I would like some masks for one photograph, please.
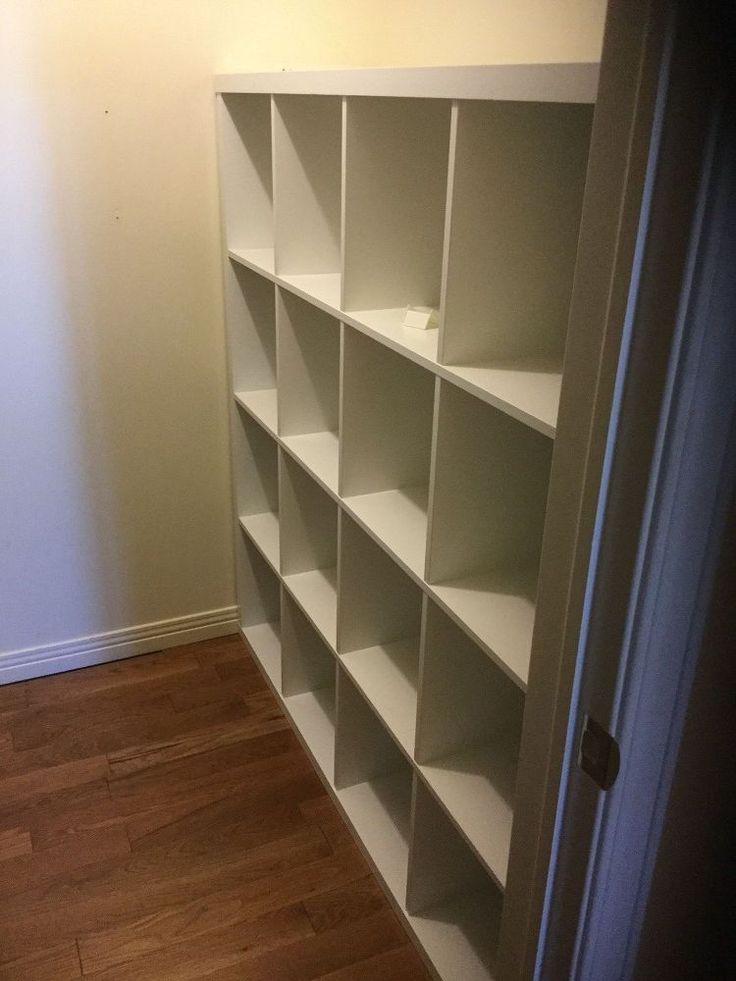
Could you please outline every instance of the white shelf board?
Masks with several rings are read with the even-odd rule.
[[[274,437],[277,433],[277,389],[266,389],[262,390],[245,392],[241,391],[234,393],[235,400],[258,422]]]
[[[489,99],[509,101],[570,102],[591,103],[595,101],[598,83],[599,64],[595,62],[568,62],[512,65],[488,65],[397,68],[369,68],[334,70],[310,70],[225,74],[215,75],[214,90],[221,93],[259,93],[407,97],[457,99]]]
[[[249,268],[255,272],[273,279],[275,274],[274,248],[240,249],[229,248],[228,253],[232,259]]]
[[[279,691],[281,684],[281,645],[279,623],[264,623],[243,628],[243,635],[275,689]]]
[[[283,581],[296,601],[334,652],[336,644],[336,619],[337,613],[336,568],[314,570],[285,576]]]
[[[497,743],[469,748],[440,760],[420,766],[420,771],[435,795],[500,887],[505,889],[513,816],[513,794],[515,785],[518,745],[514,740],[500,739]]]
[[[349,311],[346,316],[346,320],[368,335],[424,366],[436,367],[438,346],[438,329],[423,330],[403,326],[406,308],[397,308]]]
[[[333,494],[337,494],[338,488],[338,434],[331,432],[322,432],[281,437],[282,444],[313,476]]]
[[[294,293],[309,301],[317,301],[318,305],[334,315],[339,316],[341,301],[341,277],[339,273],[324,273],[318,274],[281,275],[277,278]]]
[[[340,274],[279,276],[274,273],[270,250],[230,251],[231,257],[363,333],[501,410],[521,422],[552,438],[555,436],[561,384],[561,371],[558,366],[500,365],[443,365],[437,363],[438,329],[423,331],[403,326],[404,308],[380,310],[343,311],[340,306]],[[275,433],[275,422],[266,426]]]
[[[443,366],[442,373],[452,381],[521,422],[552,438],[555,438],[562,377],[561,365],[535,365],[489,364],[463,366],[457,365]]]
[[[283,703],[294,724],[308,747],[316,763],[329,783],[334,783],[335,706],[335,692],[331,687],[314,692],[307,692],[284,698]]]
[[[493,951],[500,921],[500,909],[498,903],[490,908],[486,895],[477,896],[471,893],[457,896],[442,904],[434,906],[422,913],[408,916],[410,926],[429,957],[442,981],[493,981],[495,974],[495,959]],[[484,940],[488,943],[489,952],[484,956],[477,949]]]
[[[398,641],[340,655],[340,659],[348,673],[407,754],[412,757],[414,751],[417,705],[418,639]]]
[[[384,545],[413,573],[420,578],[424,577],[427,529],[427,491],[423,488],[403,488],[345,498],[345,505],[365,528]]]
[[[243,515],[239,518],[240,525],[275,571],[279,571],[279,522],[278,515],[271,512],[264,512],[259,514]]]
[[[346,814],[388,888],[400,906],[405,908],[408,859],[408,819],[410,808],[411,782],[403,771],[337,791],[337,796]]]
[[[527,686],[535,610],[530,575],[504,576],[488,572],[429,586],[431,593],[446,611],[491,657],[508,676],[525,691]]]

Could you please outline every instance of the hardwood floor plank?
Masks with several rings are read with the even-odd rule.
[[[0,981],[71,981],[82,977],[80,962],[75,941],[71,941],[48,949],[35,951],[18,959],[0,964]]]
[[[105,756],[97,756],[35,770],[15,776],[10,776],[0,779],[0,800],[5,807],[24,800],[83,785],[108,776],[108,764]]]
[[[58,762],[122,750],[147,740],[162,741],[215,724],[222,724],[246,718],[247,709],[242,699],[234,697],[229,704],[204,706],[185,712],[175,712],[167,696],[162,695],[141,703],[136,700],[113,714],[104,706],[88,706],[88,699],[73,713],[64,713],[62,706],[40,710],[32,716],[14,724],[10,729],[16,752],[45,748],[53,753]]]
[[[170,698],[175,711],[183,711],[203,705],[224,703],[234,695],[246,698],[268,691],[266,684],[260,671],[256,665],[251,663],[245,670],[234,677],[222,678],[217,669],[226,665],[221,663],[210,668],[213,677],[207,682],[203,677],[196,686],[181,687],[176,691],[171,693]],[[227,664],[241,663],[232,661]]]
[[[111,774],[114,778],[128,775],[144,769],[240,743],[255,736],[288,729],[288,723],[271,699],[245,702],[243,712],[233,721],[219,723],[192,733],[186,732],[172,739],[136,745],[108,754]],[[211,703],[205,707],[212,709]]]
[[[8,859],[0,864],[0,899],[4,900],[34,888],[45,887],[59,879],[65,879],[73,873],[90,866],[95,866],[113,859],[122,858],[130,855],[130,846],[124,827],[98,829],[72,836],[59,844],[41,852],[33,852]]]
[[[242,657],[226,660],[222,660],[214,665],[214,669],[222,681],[233,683],[252,681],[256,676],[253,672],[257,672],[262,687],[266,685],[259,669],[250,658],[247,660]]]
[[[17,858],[31,853],[32,849],[32,844],[30,832],[26,829],[17,827],[0,830],[0,863],[13,858]]]
[[[194,649],[197,660],[203,667],[230,660],[239,660],[249,656],[247,648],[240,634],[235,633],[224,637],[216,638],[189,646]],[[178,648],[184,650],[191,648]]]
[[[28,707],[28,690],[26,682],[17,682],[12,684],[0,685],[0,717],[5,713],[23,709]]]
[[[260,895],[261,902],[254,902],[252,890],[232,889],[197,899],[189,903],[167,908],[142,917],[119,928],[92,934],[80,941],[80,952],[85,972],[100,971],[129,962],[137,957],[150,956],[171,947],[177,947],[183,943],[196,943],[207,947],[219,941],[217,934],[251,923],[288,907],[303,909],[294,898],[283,900],[282,896],[268,908]],[[310,926],[305,935],[313,932]]]
[[[140,833],[139,824],[131,834],[133,849],[138,850],[160,846],[179,837],[196,846],[202,837],[210,842],[239,839],[243,848],[251,848],[310,828],[298,808],[298,797],[313,792],[314,775],[308,773],[299,779],[284,779],[282,789],[264,794],[251,787],[192,811],[145,835]]]
[[[303,801],[300,805],[300,809],[309,822],[320,828],[326,839],[335,850],[341,847],[353,847],[355,843],[353,836],[340,815],[331,798],[324,791],[320,796],[308,801]]]
[[[430,976],[415,948],[407,944],[341,969],[322,975],[319,981],[429,981]]]
[[[332,856],[322,836],[309,828],[292,836],[243,853],[241,848],[215,848],[198,855],[180,855],[176,846],[134,854],[123,861],[84,869],[52,884],[3,901],[3,921],[0,927],[0,949],[5,957],[17,956],[35,949],[40,935],[50,944],[111,928],[184,901],[192,901],[219,891],[236,888],[247,890],[268,909],[272,908],[272,892],[285,878],[289,882],[296,879],[299,868],[310,867],[314,892],[319,891],[324,876],[330,882],[329,867],[334,860],[338,869],[343,869],[346,859],[354,875],[356,857]]]
[[[375,878],[370,873],[346,887],[342,886],[305,899],[304,905],[315,932],[320,933],[366,917],[379,911],[385,907],[385,897]]]
[[[164,651],[59,674],[26,682],[29,708],[56,704],[67,699],[78,699],[120,686],[127,687],[194,670],[203,667],[191,645]]]
[[[40,797],[31,797],[16,803],[3,804],[0,800],[0,829],[6,830],[18,825],[28,829],[33,840],[34,848],[45,847],[41,842],[49,842],[56,835],[99,827],[109,818],[116,817],[110,803],[110,797],[107,780],[102,778],[76,787],[62,789]]]
[[[175,978],[179,981],[199,978],[225,968],[237,967],[243,979],[249,976],[248,961],[312,935],[311,925],[300,903],[234,926],[210,930],[204,938],[198,937],[199,943],[192,943],[186,936],[181,943],[162,947],[156,951],[144,950],[125,962],[101,969],[95,967],[96,961],[85,944],[80,947],[84,976],[92,981],[161,981]]]
[[[357,964],[379,953],[406,945],[406,936],[393,914],[387,909],[375,915],[351,924],[341,931],[329,931],[303,939],[254,958],[248,962],[247,972],[238,973],[239,968],[226,968],[204,976],[211,981],[289,981],[313,981],[339,969]]]

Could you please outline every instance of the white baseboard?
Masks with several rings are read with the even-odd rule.
[[[239,632],[239,626],[237,606],[223,608],[113,631],[53,644],[0,653],[0,685],[11,683],[113,661],[185,644]]]

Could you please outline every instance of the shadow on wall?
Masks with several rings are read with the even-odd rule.
[[[233,602],[224,370],[212,112],[207,52],[192,31],[188,49],[166,33],[165,18],[153,22],[154,33],[130,29],[127,4],[88,6],[65,27],[63,12],[37,3],[11,4],[2,12],[3,118],[0,157],[3,231],[0,306],[4,350],[0,405],[0,653],[230,606]]]

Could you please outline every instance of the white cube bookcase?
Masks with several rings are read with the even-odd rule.
[[[535,726],[528,705],[547,503],[597,72],[596,64],[423,69],[384,69],[219,76],[216,80],[227,330],[232,397],[231,419],[238,599],[243,634],[321,776],[434,975],[446,981],[487,981],[493,977],[514,917],[507,907],[515,818],[529,804],[516,793],[521,733]],[[434,308],[439,326],[424,331],[403,325],[407,306]]]

